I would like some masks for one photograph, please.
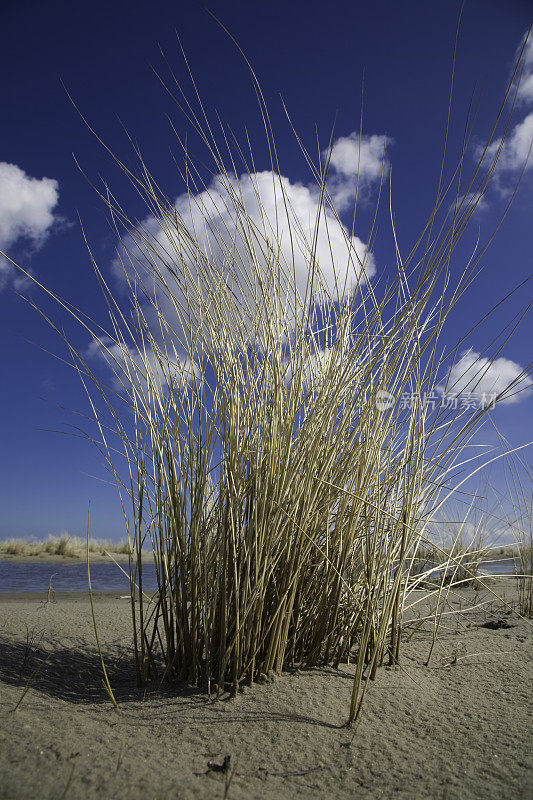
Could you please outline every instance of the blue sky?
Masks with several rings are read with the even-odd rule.
[[[179,34],[205,106],[212,115],[216,110],[240,137],[248,130],[259,171],[270,167],[257,105],[246,65],[227,36],[195,1],[75,4],[59,1],[4,3],[0,41],[2,125],[0,129],[0,248],[53,290],[96,317],[104,310],[79,225],[78,213],[100,268],[110,275],[115,248],[102,204],[75,164],[72,153],[91,182],[103,176],[127,204],[132,217],[147,214],[68,99],[62,81],[85,117],[110,148],[131,164],[135,161],[123,127],[139,142],[145,161],[171,197],[183,192],[169,154],[178,150],[166,115],[184,132],[184,121],[150,68],[168,76],[159,45],[185,87],[188,75],[175,38]],[[364,200],[358,212],[355,234],[365,242],[376,196],[375,155],[387,140],[386,159],[392,170],[392,199],[400,247],[407,252],[426,221],[435,194],[443,143],[458,2],[329,2],[212,2],[210,7],[239,41],[258,75],[271,114],[284,175],[294,184],[311,185],[311,178],[282,109],[281,94],[296,130],[311,152],[316,152],[316,125],[321,146],[326,147],[333,123],[339,146],[335,153],[340,189],[350,184],[351,133],[359,131],[362,77],[364,73]],[[7,261],[0,261],[1,375],[0,458],[0,538],[83,532],[90,498],[93,535],[119,539],[124,528],[115,489],[101,480],[106,477],[89,442],[68,434],[88,409],[76,373],[44,351],[66,355],[60,340],[33,309],[12,290],[18,289],[50,311],[52,307],[35,288],[24,287]],[[478,109],[464,169],[472,171],[476,149],[489,133],[511,74],[515,55],[533,17],[527,0],[466,0],[459,37],[447,169],[450,175],[459,157],[470,102]],[[530,275],[533,210],[533,158],[511,208],[482,262],[484,271],[450,319],[449,344],[454,344],[485,312]],[[455,260],[459,270],[479,234],[482,241],[490,235],[505,209],[533,133],[533,45],[498,170]],[[524,391],[519,401],[502,404],[490,413],[513,447],[532,438],[533,393]],[[532,299],[530,282],[466,339],[463,348],[476,356]],[[530,313],[499,355],[500,378],[513,377],[531,361],[532,319]],[[377,278],[394,264],[387,198],[380,213],[373,254]],[[70,327],[77,346],[88,347],[82,332]],[[489,428],[485,441],[496,440]]]

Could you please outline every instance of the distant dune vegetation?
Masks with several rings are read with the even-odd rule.
[[[63,532],[60,536],[49,535],[44,541],[29,541],[23,538],[12,538],[0,541],[0,555],[27,556],[39,556],[43,555],[81,557],[86,553],[86,541],[79,537],[72,537]],[[119,554],[129,554],[129,544],[124,541],[118,542],[100,539],[90,539],[89,544],[89,553],[104,555],[108,553]]]

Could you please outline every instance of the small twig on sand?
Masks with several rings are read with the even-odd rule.
[[[41,601],[41,608],[44,608],[47,604],[52,603],[56,603],[55,591],[52,585],[52,580],[58,573],[54,573],[50,575],[49,584],[47,592],[47,597],[45,601]]]

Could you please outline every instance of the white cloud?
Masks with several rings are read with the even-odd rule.
[[[319,193],[317,187],[295,183],[268,170],[234,178],[215,176],[206,190],[190,196],[186,193],[179,196],[169,211],[175,219],[168,218],[162,227],[161,220],[149,215],[137,229],[131,230],[123,239],[125,249],[144,282],[148,276],[146,266],[146,240],[150,242],[155,267],[164,273],[178,302],[194,314],[194,296],[184,297],[181,278],[188,272],[187,286],[197,284],[202,297],[216,299],[217,288],[213,282],[214,278],[232,288],[231,304],[221,316],[221,338],[224,334],[223,326],[240,327],[242,338],[248,335],[254,319],[256,304],[264,301],[272,305],[272,317],[278,310],[285,326],[282,335],[286,335],[302,307],[310,275],[311,249],[318,214],[320,218],[315,254],[319,267],[314,293],[315,300],[330,295],[340,301],[351,296],[359,282],[363,283],[375,274],[375,261],[364,242],[350,234],[328,209],[319,209]],[[158,295],[158,302],[164,317],[170,320],[174,317],[170,300]],[[199,257],[208,259],[210,282],[202,275],[198,265]],[[190,236],[199,243],[200,251],[191,246]],[[128,274],[132,275],[133,267],[126,265]],[[295,283],[297,296],[289,290]],[[282,266],[278,271],[272,264]]]
[[[198,369],[187,360],[181,361],[166,354],[162,354],[158,359],[156,344],[153,349],[147,344],[146,351],[141,351],[123,342],[119,343],[107,336],[102,336],[99,341],[95,339],[91,341],[86,350],[85,355],[89,360],[97,359],[106,363],[113,374],[112,385],[115,390],[130,393],[132,388],[146,397],[148,385],[152,388],[160,387],[164,392],[183,387],[198,375]]]
[[[359,192],[366,193],[370,186],[379,182],[388,172],[390,165],[386,157],[387,147],[392,143],[392,139],[383,135],[366,135],[360,136],[358,132],[353,132],[347,136],[338,138],[331,149],[330,168],[334,174],[329,173],[328,182],[328,189],[338,212],[348,209],[354,201],[357,184]],[[323,155],[327,158],[328,152],[324,150]]]
[[[41,248],[55,220],[53,211],[57,204],[59,197],[57,181],[49,178],[37,179],[29,176],[17,165],[0,161],[0,250],[6,253],[20,240],[28,240],[34,249]],[[21,278],[14,275],[14,268],[6,258],[0,255],[0,288],[11,282],[19,287]]]
[[[22,291],[28,288],[32,283],[31,279],[21,273],[20,274],[8,259],[0,254],[0,291],[10,285],[17,291]],[[33,274],[32,270],[26,269],[29,274]]]
[[[484,195],[481,195],[470,192],[461,196],[460,196],[450,204],[450,212],[452,215],[456,213],[456,209],[461,206],[463,212],[475,203],[475,206],[472,213],[475,214],[481,214],[487,211],[489,207],[488,203]]]
[[[530,152],[533,144],[533,111],[525,117],[523,121],[516,124],[510,131],[504,142],[496,167],[496,172],[498,173],[521,170],[526,164],[526,169],[532,168],[533,160],[530,156]],[[491,144],[487,151],[487,155],[490,159],[494,158],[501,143],[501,138]]]
[[[508,197],[515,188],[518,176],[523,169],[530,170],[533,165],[533,158],[531,153],[533,142],[533,36],[530,36],[523,53],[520,67],[515,82],[511,88],[509,99],[516,102],[515,115],[526,115],[509,127],[505,140],[501,137],[494,140],[487,149],[484,159],[484,164],[488,167],[493,163],[493,159],[498,156],[494,171],[494,186],[504,197]],[[473,156],[478,160],[482,158],[484,146],[476,146]],[[525,35],[515,53],[515,64],[517,63],[525,40]]]
[[[303,298],[309,276],[310,250],[319,208],[317,186],[308,187],[300,183],[293,183],[287,178],[274,175],[269,171],[240,176],[238,191],[247,214],[263,238],[281,246],[280,256],[286,266],[295,271],[297,286]],[[341,298],[349,296],[353,291],[361,274],[361,263],[365,261],[363,280],[375,274],[375,264],[372,254],[366,252],[366,245],[357,237],[351,237],[328,210],[325,221],[322,213],[316,247],[316,255],[324,287],[334,294],[337,280]],[[215,225],[216,237],[227,243],[235,230],[237,221],[235,211],[226,191],[214,180],[209,188],[211,199],[205,191],[198,197],[191,214],[188,195],[180,195],[175,205],[188,227],[192,223],[198,231],[203,221],[201,208],[204,204],[210,215],[210,222]],[[222,255],[221,249],[216,245],[213,234],[204,238],[204,248],[209,248],[213,254]],[[237,246],[242,264],[246,268],[246,254],[238,241]],[[299,231],[293,252],[290,234]],[[290,208],[288,216],[285,210],[283,192],[285,192]],[[237,190],[236,181],[231,182]]]
[[[533,139],[533,38],[531,35],[525,47],[517,77],[509,97],[516,101],[515,113],[526,113],[524,117],[509,128],[505,140],[500,137],[492,142],[486,151],[485,162],[488,166],[496,156],[501,148],[495,168],[495,186],[504,196],[509,194],[514,187],[517,176],[522,169],[531,169],[533,162],[531,155]],[[517,62],[524,42],[524,36],[515,54],[515,63]],[[482,157],[483,147],[477,147],[475,153],[477,159]]]
[[[517,104],[525,104],[530,105],[533,101],[533,36],[531,33],[523,53],[521,73],[519,75],[519,83],[514,87],[517,89],[516,96],[516,100]],[[523,39],[516,52],[515,60],[517,61],[524,42]]]
[[[471,349],[464,352],[450,370],[446,384],[439,387],[440,391],[448,397],[456,397],[464,393],[470,395],[478,404],[490,405],[497,395],[504,394],[498,402],[505,404],[516,403],[532,390],[533,380],[522,368],[518,363],[500,356],[492,361]]]
[[[517,102],[524,103],[530,105],[533,101],[533,71],[528,75],[523,77],[520,83],[517,96]]]
[[[361,140],[357,132],[352,132],[349,136],[337,138],[332,148],[330,165],[339,173],[348,177],[352,177],[359,173],[359,179],[366,182],[379,181],[384,163],[386,172],[387,161],[385,157],[386,148],[390,141],[386,136],[380,135],[362,136]]]

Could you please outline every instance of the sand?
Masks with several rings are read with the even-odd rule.
[[[382,667],[369,688],[361,722],[354,731],[345,727],[354,673],[350,665],[284,674],[273,682],[257,685],[233,699],[213,700],[189,687],[151,685],[146,691],[137,688],[133,677],[129,601],[110,593],[96,596],[95,608],[108,671],[121,711],[114,711],[103,690],[88,599],[80,593],[57,594],[55,604],[33,595],[0,596],[0,797],[11,800],[97,798],[159,800],[220,798],[270,800],[282,798],[428,798],[439,800],[493,798],[514,800],[533,797],[533,761],[531,753],[532,708],[531,704],[533,628],[486,595],[487,604],[476,611],[444,618],[429,668],[425,666],[431,637],[429,630],[405,630],[401,667]],[[474,599],[474,590],[466,589],[454,599],[455,607],[467,608]],[[497,586],[512,603],[515,589],[512,578]],[[228,772],[208,768],[208,763],[219,765],[230,755]],[[12,711],[29,681],[30,687],[16,711]]]

